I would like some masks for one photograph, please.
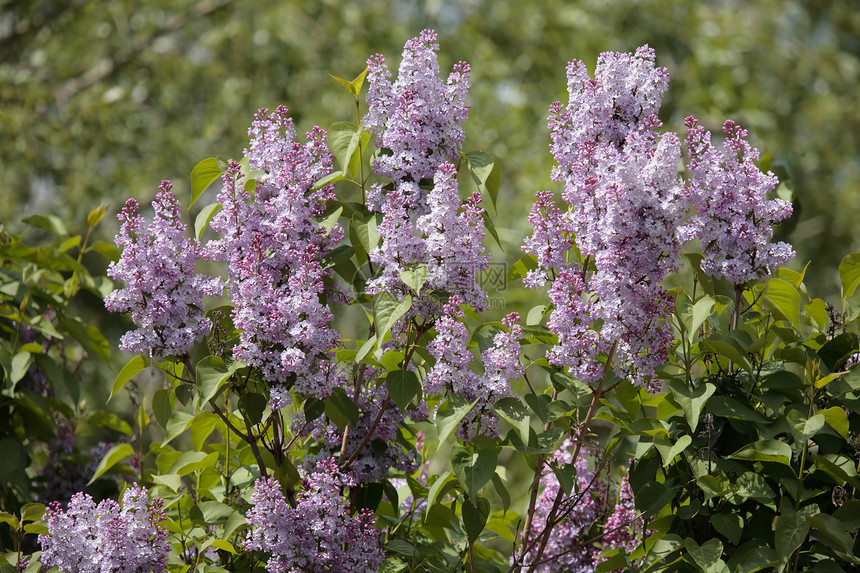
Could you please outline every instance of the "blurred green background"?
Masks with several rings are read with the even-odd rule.
[[[71,229],[85,228],[85,214],[100,202],[110,202],[114,214],[129,195],[149,201],[162,178],[172,178],[181,198],[187,202],[190,171],[199,160],[212,155],[239,157],[246,143],[246,130],[257,107],[289,106],[300,129],[355,118],[349,95],[327,74],[351,78],[362,70],[370,54],[382,51],[395,68],[404,42],[425,27],[439,30],[443,71],[462,58],[471,64],[473,72],[466,149],[482,149],[497,157],[503,171],[497,223],[510,261],[517,260],[521,238],[529,232],[526,216],[535,191],[551,187],[546,116],[550,102],[565,97],[565,63],[580,58],[592,69],[600,51],[629,51],[646,42],[656,49],[658,64],[669,68],[672,79],[661,115],[668,130],[681,131],[685,115],[697,115],[710,130],[718,130],[724,119],[732,118],[750,129],[752,139],[796,192],[796,214],[780,233],[797,248],[796,268],[813,259],[807,281],[814,296],[832,297],[839,293],[836,266],[843,255],[860,246],[860,95],[860,10],[854,0],[722,0],[718,1],[660,0],[503,1],[499,0],[306,1],[290,0],[0,0],[0,222],[20,231],[20,219],[34,213],[53,213],[67,218]],[[113,217],[100,231],[108,238],[117,228]]]

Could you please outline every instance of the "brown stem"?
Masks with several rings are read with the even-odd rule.
[[[219,417],[227,426],[250,446],[254,455],[255,459],[258,464],[262,477],[267,478],[268,476],[267,471],[255,439],[250,433],[246,434],[242,432],[232,424],[222,411],[214,402],[209,402],[215,412]]]
[[[391,401],[390,396],[387,396],[380,407],[380,411],[361,442],[351,456],[342,464],[341,468],[345,470],[347,468],[354,462],[365,445],[370,441],[373,434],[380,422]]]
[[[575,448],[571,459],[574,463],[577,460],[583,444],[583,437],[596,411],[600,399],[604,393],[603,389],[612,361],[617,345],[616,341],[612,346],[608,355],[604,370],[603,375],[597,388],[593,391],[592,400],[584,422],[579,429],[580,438],[576,442]],[[537,551],[528,570],[528,573],[533,573],[537,567],[543,553],[549,540],[559,508],[564,496],[564,491],[560,488],[551,509],[547,517],[545,527],[541,534],[540,541]]]

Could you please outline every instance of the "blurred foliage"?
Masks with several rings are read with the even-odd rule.
[[[76,221],[101,200],[111,200],[114,212],[128,195],[146,201],[162,178],[173,178],[179,193],[189,193],[188,172],[201,158],[216,154],[238,158],[246,142],[245,130],[256,108],[287,104],[300,128],[352,119],[349,97],[327,74],[353,78],[371,53],[398,54],[404,42],[426,26],[439,30],[443,71],[460,58],[472,63],[472,117],[467,123],[467,149],[483,149],[503,160],[501,211],[496,219],[511,262],[517,258],[528,207],[536,190],[552,187],[545,116],[551,101],[565,97],[564,63],[580,57],[592,68],[600,51],[629,51],[646,42],[657,50],[658,64],[668,67],[673,78],[662,112],[667,129],[680,130],[686,115],[695,114],[713,131],[728,117],[745,124],[782,179],[789,177],[796,194],[796,214],[782,232],[798,251],[795,267],[815,259],[808,281],[813,291],[835,297],[839,282],[834,270],[842,253],[860,247],[860,236],[853,224],[860,214],[860,118],[856,99],[860,74],[860,14],[851,3],[836,0],[688,1],[684,0],[546,1],[536,3],[490,0],[403,0],[395,3],[374,1],[128,0],[0,0],[0,158],[1,220],[14,227],[22,217],[45,211]]]

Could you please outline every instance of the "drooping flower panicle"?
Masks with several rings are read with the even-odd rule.
[[[39,541],[43,550],[40,562],[48,568],[56,566],[64,573],[161,573],[166,571],[168,554],[170,546],[167,540],[167,528],[158,524],[165,519],[162,500],[158,497],[150,503],[146,492],[134,484],[124,491],[122,505],[108,498],[96,504],[88,494],[76,493],[65,510],[56,502],[48,506],[44,519],[50,532],[46,535],[39,535]]]
[[[791,203],[778,198],[768,200],[767,195],[775,189],[779,180],[771,173],[764,174],[753,162],[759,158],[759,152],[746,141],[747,132],[729,119],[722,128],[726,137],[722,150],[717,148],[711,143],[711,134],[692,117],[688,117],[685,124],[688,128],[685,147],[690,159],[687,168],[691,175],[684,186],[684,193],[697,212],[679,229],[678,234],[683,242],[699,238],[704,256],[701,265],[703,271],[709,275],[726,279],[739,286],[770,275],[773,270],[795,256],[791,246],[784,242],[770,243],[773,233],[773,225],[789,217],[792,212]]]
[[[333,185],[312,189],[316,181],[332,171],[332,157],[325,143],[326,133],[317,127],[308,133],[308,143],[297,143],[295,129],[285,107],[279,107],[274,113],[260,110],[249,132],[251,142],[246,154],[252,170],[263,171],[257,178],[252,193],[245,187],[239,164],[231,164],[223,178],[224,186],[218,198],[222,208],[211,221],[211,228],[224,234],[224,238],[208,243],[212,257],[227,262],[229,274],[228,286],[234,307],[233,322],[241,332],[239,344],[234,348],[234,357],[261,369],[264,379],[275,386],[284,385],[302,393],[325,397],[331,392],[334,378],[327,365],[327,355],[337,344],[338,334],[330,325],[333,314],[321,298],[325,292],[324,277],[329,273],[321,267],[321,258],[342,239],[343,231],[337,224],[329,230],[317,222],[325,210],[326,201],[333,198]]]
[[[128,352],[146,354],[156,359],[168,356],[182,356],[188,353],[194,343],[211,331],[211,321],[204,316],[203,295],[217,296],[221,289],[219,281],[194,272],[197,261],[204,256],[204,251],[197,239],[187,238],[187,226],[181,221],[181,206],[171,191],[172,184],[164,180],[153,204],[155,215],[149,226],[141,214],[137,201],[129,199],[118,217],[122,223],[120,232],[115,239],[122,252],[119,261],[110,264],[107,273],[113,279],[125,281],[125,288],[114,290],[105,299],[105,307],[112,312],[130,312],[132,319],[138,328],[123,335],[119,348]]]
[[[245,516],[250,527],[245,544],[246,549],[271,553],[265,568],[271,573],[375,573],[384,557],[379,541],[379,534],[374,526],[373,512],[366,509],[353,516],[341,488],[356,485],[352,478],[341,473],[334,458],[318,461],[315,467],[305,478],[304,488],[297,496],[296,507],[291,507],[284,496],[277,481],[273,479],[257,480],[251,500],[253,506]]]

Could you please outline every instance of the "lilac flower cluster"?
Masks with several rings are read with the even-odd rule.
[[[635,509],[634,497],[626,474],[620,484],[618,501],[614,508],[613,512],[608,518],[605,525],[603,539],[604,549],[623,548],[628,554],[636,548],[641,540],[645,527],[644,521]]]
[[[165,518],[162,499],[155,498],[150,505],[147,493],[135,484],[127,489],[123,495],[122,506],[113,500],[107,499],[96,505],[89,495],[78,492],[73,498],[64,512],[58,502],[50,504],[44,517],[50,534],[38,536],[43,550],[41,561],[45,567],[57,567],[65,573],[159,573],[166,571],[167,557],[170,547],[167,538],[167,529],[158,523]]]
[[[554,473],[550,472],[542,480],[545,485],[535,507],[535,516],[528,539],[533,539],[543,531],[556,498],[559,494],[563,495],[561,508],[567,508],[566,519],[554,527],[541,558],[542,563],[536,569],[542,573],[559,572],[590,573],[594,570],[596,550],[593,543],[589,543],[592,527],[601,515],[601,508],[605,501],[606,493],[605,483],[598,480],[588,462],[589,452],[585,447],[575,462],[576,474],[576,482],[570,496],[561,492],[558,480]],[[574,444],[567,439],[549,461],[558,464],[571,464]],[[528,552],[525,557],[527,564],[532,552]]]
[[[426,404],[405,413],[392,403],[382,413],[369,441],[374,447],[365,446],[359,451],[358,447],[367,436],[369,430],[380,413],[386,394],[385,385],[376,386],[377,371],[368,367],[365,379],[367,384],[357,401],[361,414],[357,423],[351,428],[347,439],[345,454],[348,458],[357,450],[358,455],[345,472],[357,483],[371,483],[385,479],[391,467],[411,475],[416,469],[415,451],[403,447],[398,439],[401,425],[405,422],[407,415],[414,422],[426,419]],[[310,435],[322,446],[319,452],[311,461],[328,458],[340,452],[343,445],[343,431],[326,418],[320,417],[306,424],[303,414],[299,413],[294,420],[293,426],[300,435]]]
[[[472,440],[479,432],[489,437],[497,437],[499,420],[492,408],[496,401],[511,394],[510,382],[523,376],[523,369],[519,360],[522,329],[517,323],[520,319],[517,313],[511,313],[502,321],[508,330],[497,332],[492,345],[481,354],[485,372],[480,376],[469,369],[474,357],[467,346],[468,334],[465,325],[459,320],[463,315],[458,297],[453,297],[444,308],[445,314],[436,321],[437,336],[426,347],[436,361],[424,380],[424,394],[444,394],[450,392],[461,396],[470,402],[476,401],[472,409],[464,418],[457,430],[458,436],[467,441]]]
[[[554,364],[567,367],[584,382],[595,383],[603,371],[597,365],[597,355],[614,349],[614,373],[648,385],[654,377],[654,369],[665,360],[672,335],[666,319],[672,311],[671,298],[661,284],[666,274],[676,268],[679,245],[674,232],[684,215],[683,195],[676,176],[681,144],[674,132],[658,136],[656,129],[662,125],[656,115],[669,80],[665,69],[654,67],[654,51],[644,45],[633,54],[603,53],[592,80],[582,62],[573,62],[567,67],[569,104],[553,103],[548,124],[552,134],[551,150],[558,164],[551,176],[564,184],[564,210],[556,207],[549,192],[539,193],[529,219],[535,230],[522,249],[538,258],[539,268],[529,274],[525,284],[536,288],[555,276],[549,295],[555,307],[548,326],[559,336],[559,343],[548,356]],[[599,331],[590,330],[595,321],[602,325]],[[580,251],[581,263],[573,253],[574,246]]]
[[[377,277],[368,283],[367,294],[384,291],[402,295],[409,291],[400,277],[402,272],[424,266],[430,274],[424,288],[428,294],[437,291],[458,295],[466,302],[480,308],[485,304],[486,294],[476,284],[476,274],[487,268],[489,257],[480,246],[484,236],[479,193],[473,194],[462,208],[458,192],[457,171],[453,165],[464,139],[462,125],[469,112],[465,102],[469,86],[469,66],[464,61],[456,64],[446,83],[440,79],[435,31],[426,30],[406,44],[396,80],[392,83],[385,59],[379,54],[368,60],[368,112],[364,121],[366,128],[374,134],[381,153],[372,163],[375,174],[392,181],[388,188],[378,182],[368,193],[368,207],[384,215],[378,231],[382,244],[370,253],[371,262],[381,269]],[[429,296],[423,296],[414,304],[412,313],[427,317],[438,314],[441,309]],[[428,193],[425,189],[430,178],[434,185]]]
[[[111,263],[107,271],[109,277],[126,282],[125,288],[112,291],[105,300],[106,309],[116,312],[131,312],[132,319],[138,328],[123,335],[118,348],[128,352],[147,354],[154,358],[185,355],[196,341],[207,334],[211,328],[211,321],[204,316],[203,295],[218,296],[221,289],[219,281],[194,272],[196,261],[204,256],[204,250],[197,240],[186,237],[187,228],[181,219],[180,204],[171,191],[172,184],[164,180],[153,204],[155,217],[148,227],[136,201],[130,198],[118,217],[122,224],[120,232],[116,237],[116,245],[122,248],[122,255],[119,261]]]
[[[406,42],[397,78],[392,84],[391,75],[383,56],[378,54],[368,60],[368,112],[364,119],[365,128],[376,136],[377,147],[384,151],[374,162],[373,169],[376,174],[392,180],[409,208],[414,208],[423,203],[423,195],[418,186],[421,180],[433,177],[440,163],[455,160],[464,138],[462,124],[468,116],[468,107],[465,102],[469,87],[470,66],[463,61],[455,65],[445,85],[439,77],[437,34],[431,30],[424,30],[419,36]],[[377,185],[371,194],[371,205],[380,206],[381,186]]]
[[[382,244],[370,253],[370,260],[381,268],[378,277],[368,282],[366,290],[370,295],[383,291],[405,294],[405,287],[400,274],[421,264],[427,269],[428,277],[423,288],[426,292],[439,291],[459,296],[464,302],[478,308],[484,307],[487,295],[476,282],[477,274],[489,266],[489,257],[482,246],[483,235],[481,197],[476,191],[460,210],[456,169],[451,163],[442,163],[435,172],[434,185],[426,200],[426,209],[413,226],[412,215],[422,212],[417,210],[410,213],[400,189],[396,188],[386,196],[381,209],[384,217],[378,228]],[[438,314],[438,305],[429,296],[422,296],[414,305],[415,313],[427,316]]]
[[[307,144],[297,143],[295,129],[286,108],[280,106],[275,112],[259,111],[249,131],[250,146],[245,153],[252,170],[262,171],[251,193],[243,183],[239,165],[233,162],[223,177],[224,184],[218,199],[222,208],[211,221],[211,228],[224,234],[223,239],[208,243],[212,258],[227,262],[234,324],[241,331],[239,344],[233,349],[234,357],[261,369],[264,379],[274,385],[284,385],[301,393],[326,397],[337,382],[330,370],[323,367],[329,352],[337,345],[338,335],[330,326],[331,310],[320,300],[326,289],[324,282],[327,272],[321,267],[321,258],[341,240],[344,231],[336,225],[330,231],[316,222],[324,212],[326,201],[334,198],[332,185],[313,190],[314,182],[332,171],[332,157],[325,143],[326,133],[318,127],[309,132]]]
[[[701,264],[703,271],[712,276],[724,278],[739,286],[771,274],[775,268],[792,258],[795,253],[787,242],[769,243],[773,235],[772,225],[789,217],[792,212],[791,204],[781,199],[768,200],[766,196],[776,187],[778,180],[772,173],[763,174],[754,163],[760,154],[746,142],[747,132],[732,121],[726,121],[723,128],[726,139],[722,150],[718,149],[711,143],[711,134],[702,127],[694,117],[688,117],[685,123],[688,129],[685,146],[690,159],[688,169],[691,175],[684,187],[684,193],[697,212],[677,233],[684,242],[699,238],[705,256]]]
[[[379,535],[374,526],[373,512],[365,509],[352,517],[349,505],[342,492],[342,488],[356,485],[353,480],[340,472],[334,458],[317,462],[315,469],[306,476],[304,488],[298,495],[295,507],[290,506],[281,491],[277,481],[271,478],[257,481],[251,500],[254,506],[246,515],[250,529],[245,544],[247,550],[257,550],[272,553],[265,567],[271,573],[311,573],[316,572],[349,573],[376,572],[384,557],[379,541]]]

